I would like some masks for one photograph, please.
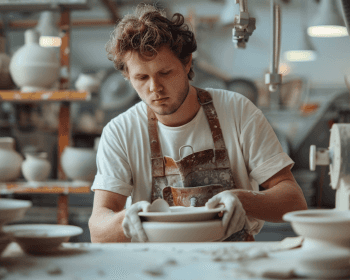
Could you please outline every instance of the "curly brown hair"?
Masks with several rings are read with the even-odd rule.
[[[157,50],[166,45],[179,59],[184,66],[189,63],[191,54],[197,49],[197,45],[194,34],[185,23],[184,16],[179,13],[175,13],[170,21],[167,19],[164,11],[157,8],[151,5],[144,4],[140,4],[136,7],[135,14],[127,14],[117,25],[112,33],[110,38],[106,45],[107,56],[109,60],[113,61],[115,69],[120,70],[125,77],[129,73],[126,64],[123,59],[128,51],[137,51],[143,57],[147,57],[151,58],[157,55]],[[188,75],[189,80],[193,80],[194,74],[192,65]]]

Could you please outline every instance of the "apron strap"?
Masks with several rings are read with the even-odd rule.
[[[148,126],[149,137],[151,152],[152,177],[161,177],[165,176],[165,170],[164,161],[161,149],[158,133],[157,119],[153,111],[147,106]]]
[[[221,128],[219,121],[213,102],[211,95],[205,90],[195,87],[197,91],[198,99],[198,100],[200,104],[203,108],[207,118],[211,131],[214,143],[214,146],[216,150],[226,149],[226,148]]]

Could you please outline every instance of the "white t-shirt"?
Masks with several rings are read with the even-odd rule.
[[[213,103],[218,115],[235,182],[238,188],[258,191],[261,184],[285,167],[294,163],[283,150],[272,128],[260,110],[251,102],[241,94],[225,90],[206,88],[213,98]],[[133,203],[144,200],[150,201],[152,188],[151,163],[151,155],[148,132],[147,105],[141,101],[125,112],[112,119],[103,129],[97,153],[97,172],[91,190],[99,189],[106,190],[127,196],[131,196]],[[194,148],[182,148],[181,157],[185,157],[193,152],[197,152],[208,149],[215,149],[209,125],[202,106],[196,116],[188,123],[179,127],[168,127],[158,121],[158,130],[163,156],[169,156],[176,160],[180,160],[179,148],[184,145],[189,145]],[[249,217],[245,226],[251,234],[256,235],[263,226],[264,221]]]

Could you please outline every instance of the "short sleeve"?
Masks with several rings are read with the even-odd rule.
[[[97,152],[96,162],[97,166],[97,173],[91,188],[92,192],[96,189],[106,190],[126,196],[130,196],[133,188],[132,181],[132,175],[130,166],[128,162],[124,146],[119,136],[122,131],[117,127],[116,122],[109,122],[103,130]]]
[[[263,183],[282,169],[290,165],[293,166],[294,162],[283,150],[281,145],[273,129],[261,111],[257,109],[244,125],[240,137],[240,141],[246,166],[250,176],[259,184]]]

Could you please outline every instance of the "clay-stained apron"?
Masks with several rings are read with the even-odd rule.
[[[164,198],[170,205],[195,206],[204,206],[207,201],[213,196],[222,191],[237,188],[234,182],[232,171],[230,167],[229,159],[218,117],[210,94],[205,90],[195,87],[197,91],[198,101],[203,108],[211,130],[215,148],[193,153],[181,159],[181,150],[186,146],[180,147],[180,160],[176,161],[169,157],[163,157],[159,140],[157,119],[153,111],[148,106],[148,127],[151,153],[152,175],[152,193],[151,202],[159,198]],[[246,232],[244,228],[242,230],[235,233],[223,241],[254,241],[254,237]]]

